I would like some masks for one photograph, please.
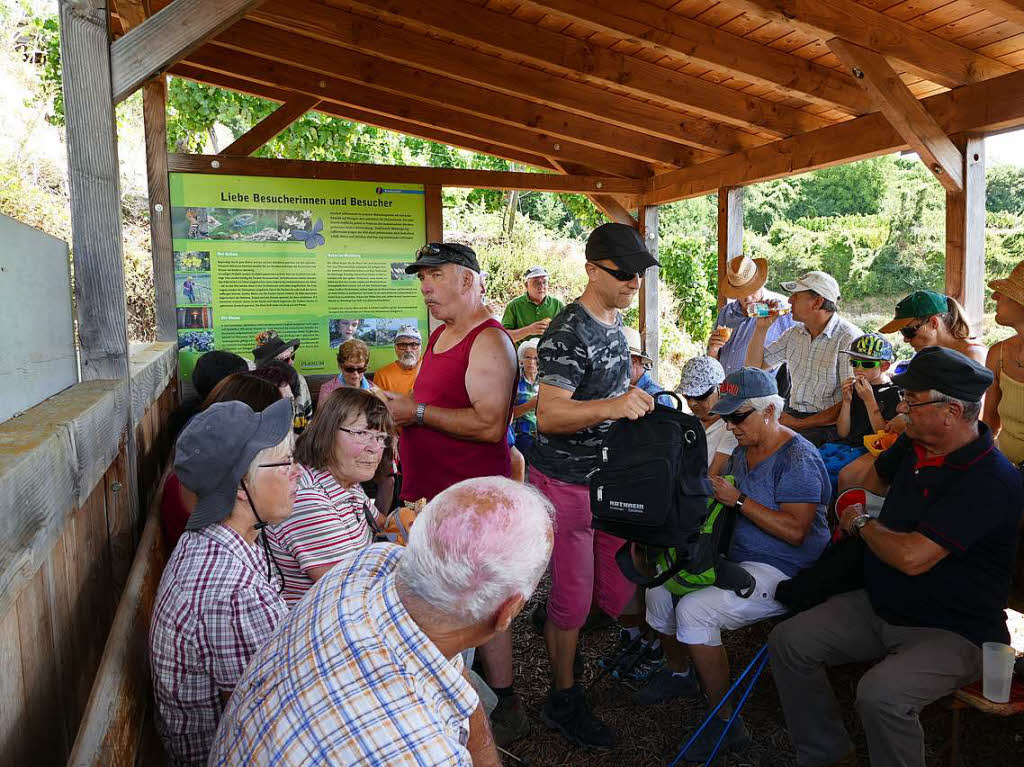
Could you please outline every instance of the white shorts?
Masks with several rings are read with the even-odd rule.
[[[740,566],[755,578],[756,588],[749,598],[744,599],[731,591],[714,587],[708,587],[681,597],[673,609],[672,594],[663,585],[646,591],[647,623],[658,632],[670,636],[674,634],[680,643],[713,646],[721,646],[721,629],[737,629],[786,612],[787,608],[773,598],[777,584],[789,577],[773,566],[757,562],[741,562]]]

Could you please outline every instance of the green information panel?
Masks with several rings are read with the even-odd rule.
[[[422,185],[197,174],[170,174],[177,324],[181,374],[190,377],[196,358],[212,348],[233,351],[251,360],[258,333],[273,329],[284,339],[300,338],[295,366],[304,374],[337,374],[336,349],[347,338],[359,338],[369,345],[371,371],[394,360],[393,339],[401,325],[415,325],[427,336],[427,315],[416,278],[403,271],[425,240],[425,205]]]

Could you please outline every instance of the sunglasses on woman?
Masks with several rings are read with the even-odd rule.
[[[743,412],[736,412],[729,414],[723,414],[722,417],[723,421],[736,425],[740,424],[744,421],[754,412],[754,408]]]
[[[900,329],[900,332],[907,341],[913,338],[925,323],[923,321],[915,324],[906,326]]]
[[[357,373],[362,374],[367,370],[367,365],[360,366],[356,366],[346,365],[342,368],[346,373],[353,374]]]
[[[597,262],[589,262],[594,266],[607,273],[620,282],[626,282],[631,281],[634,277],[641,278],[643,277],[643,272],[630,271],[617,269],[611,269],[596,263]]]
[[[849,362],[850,366],[856,368],[862,368],[869,369],[878,367],[882,361],[878,360],[864,360],[853,358],[851,358]]]

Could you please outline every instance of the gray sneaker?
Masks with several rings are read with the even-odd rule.
[[[686,751],[683,755],[683,760],[687,762],[705,763],[726,726],[728,721],[714,716],[697,739]],[[727,751],[743,749],[749,745],[750,738],[741,718],[737,717],[724,739],[719,754]]]
[[[700,685],[692,668],[686,675],[674,674],[670,668],[662,668],[653,675],[647,685],[636,694],[635,699],[638,704],[647,706],[678,698],[695,698],[700,696],[701,692]]]

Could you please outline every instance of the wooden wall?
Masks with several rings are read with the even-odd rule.
[[[123,395],[124,387],[114,380],[78,384],[0,426],[0,534],[8,534],[0,568],[0,765],[65,764],[88,700],[113,617],[131,565],[142,520],[130,518],[125,433],[112,435],[93,427],[113,400]],[[135,423],[139,452],[137,471],[141,508],[146,508],[167,462],[170,441],[163,426],[176,403],[176,355],[173,343],[145,345],[149,357],[133,370],[132,388],[139,380]],[[33,513],[44,504],[64,513]],[[90,441],[88,435],[98,433],[102,439]],[[105,459],[97,470],[97,455]]]

